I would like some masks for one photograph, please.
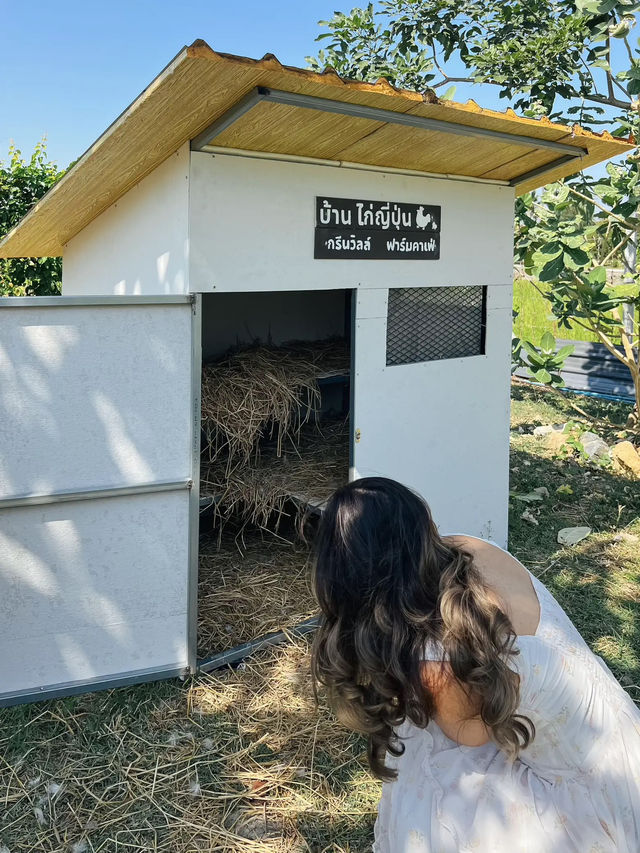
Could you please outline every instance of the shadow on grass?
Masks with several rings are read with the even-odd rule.
[[[618,430],[624,426],[633,407],[629,402],[603,400],[596,397],[589,397],[569,392],[558,393],[532,385],[513,385],[511,389],[512,415],[512,426],[531,427],[545,423],[562,423],[572,419],[583,419],[574,406],[578,406],[590,417],[610,424],[610,431]],[[525,421],[528,416],[530,421]]]
[[[635,700],[640,701],[640,526],[640,483],[608,470],[569,459],[560,459],[541,455],[534,438],[522,435],[511,452],[510,551],[548,586],[594,651],[601,655]],[[559,529],[575,526],[591,527],[592,534],[574,547],[564,547],[557,543]],[[542,485],[550,494],[538,503],[518,500]],[[523,513],[535,519],[537,524],[523,517]]]

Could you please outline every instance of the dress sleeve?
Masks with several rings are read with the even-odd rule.
[[[448,656],[440,642],[429,638],[424,645],[422,659],[426,661],[444,661],[448,660]]]

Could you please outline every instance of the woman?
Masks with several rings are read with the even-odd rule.
[[[315,590],[325,618],[315,640],[313,662],[314,678],[325,686],[334,709],[347,725],[368,735],[370,768],[384,783],[376,824],[374,851],[381,853],[614,853],[640,852],[640,713],[600,659],[593,655],[572,623],[545,587],[508,553],[488,542],[468,536],[440,537],[425,503],[410,490],[386,478],[365,478],[337,490],[326,507],[315,546]]]

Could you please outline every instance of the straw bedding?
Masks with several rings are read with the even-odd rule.
[[[301,544],[297,546],[275,535],[258,531],[243,532],[241,541],[226,529],[220,541],[215,533],[201,541],[199,564],[198,617],[198,652],[200,656],[208,656],[272,632],[292,627],[316,613],[318,609],[311,590],[309,568],[309,550]]]
[[[329,421],[316,424],[308,424],[300,430],[297,443],[287,442],[280,453],[276,443],[263,449],[255,461],[229,470],[225,458],[219,458],[210,464],[201,466],[201,495],[216,497],[218,501],[218,512],[223,520],[234,514],[240,514],[246,523],[264,527],[270,522],[278,527],[278,522],[292,496],[301,505],[322,506],[335,489],[347,481],[349,468],[348,425],[346,421]]]
[[[275,438],[277,455],[281,454],[288,438],[295,443],[301,427],[312,419],[320,404],[318,377],[324,374],[349,373],[349,350],[344,340],[332,339],[306,343],[294,343],[280,347],[260,345],[234,352],[215,362],[204,366],[202,378],[202,428],[205,439],[203,454],[210,462],[223,456],[229,469],[250,462],[259,451],[259,441],[264,438]]]

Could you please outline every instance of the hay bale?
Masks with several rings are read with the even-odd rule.
[[[279,521],[292,497],[302,506],[307,505],[322,506],[333,492],[348,480],[349,460],[349,431],[347,422],[342,420],[318,424],[309,424],[300,429],[297,442],[288,441],[282,449],[276,442],[247,464],[231,468],[225,456],[220,456],[212,463],[201,466],[201,496],[217,498],[216,509],[222,521],[238,513],[246,524],[253,524],[263,528],[275,521],[276,529]]]
[[[318,410],[320,402],[318,377],[333,373],[347,373],[349,369],[349,353],[345,340],[331,340],[293,344],[279,347],[260,345],[227,354],[221,359],[204,366],[202,374],[202,427],[205,438],[203,450],[205,457],[211,462],[224,455],[230,470],[236,465],[249,464],[259,453],[259,440],[266,437],[276,439],[277,456],[281,454],[287,439],[296,440],[302,426],[310,421]]]
[[[245,532],[241,541],[231,532],[225,531],[220,541],[214,533],[201,543],[199,563],[198,616],[198,656],[208,656],[272,632],[292,627],[317,613],[318,608],[311,590],[308,548],[260,531]]]

